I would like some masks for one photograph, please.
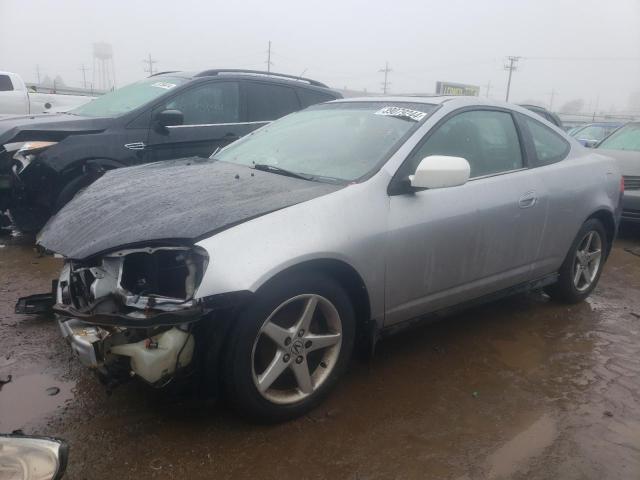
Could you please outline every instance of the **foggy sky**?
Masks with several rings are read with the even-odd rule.
[[[507,75],[503,68],[506,55],[523,56],[512,82],[511,101],[533,100],[548,105],[554,89],[554,109],[573,99],[582,98],[592,110],[598,101],[599,110],[626,109],[630,93],[640,90],[640,0],[523,0],[445,1],[411,0],[380,1],[330,0],[311,2],[288,0],[248,0],[222,1],[162,0],[149,1],[131,0],[0,0],[0,70],[16,71],[28,81],[35,81],[37,64],[43,76],[61,75],[68,85],[82,85],[81,63],[92,68],[92,42],[104,41],[113,45],[118,86],[145,77],[143,60],[150,53],[158,62],[154,67],[160,70],[195,70],[219,67],[265,69],[267,41],[272,40],[274,71],[312,77],[337,88],[366,89],[380,93],[383,74],[378,72],[387,59],[392,69],[390,92],[434,92],[436,80],[441,80],[481,85],[484,97],[487,83],[491,82],[490,97],[504,99]]]

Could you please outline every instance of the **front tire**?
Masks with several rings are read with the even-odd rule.
[[[546,292],[553,298],[568,303],[577,303],[587,298],[596,286],[602,272],[608,250],[608,241],[603,224],[598,219],[590,219],[583,224],[576,237],[560,269],[557,283],[547,288]]]
[[[249,305],[240,312],[234,320],[224,366],[223,379],[227,401],[241,413],[261,422],[279,422],[303,415],[321,402],[344,372],[352,353],[355,333],[355,316],[353,307],[348,295],[338,282],[325,275],[299,272],[280,277],[259,290]]]

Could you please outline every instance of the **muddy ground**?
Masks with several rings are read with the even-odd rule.
[[[46,290],[57,273],[60,260],[37,256],[27,241],[0,237],[0,346],[0,376],[11,374],[13,380],[0,389],[0,432],[13,430],[64,437],[71,446],[68,479],[214,478],[405,479],[640,479],[640,229],[626,229],[616,244],[599,285],[589,301],[570,307],[554,303],[539,294],[520,296],[475,309],[382,341],[371,364],[355,361],[346,377],[324,405],[304,418],[277,426],[256,426],[242,421],[221,405],[200,404],[191,400],[164,395],[132,382],[107,395],[95,378],[78,364],[50,318],[15,315],[12,307],[19,296]]]

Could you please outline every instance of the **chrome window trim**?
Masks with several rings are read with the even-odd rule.
[[[263,124],[267,124],[273,121],[253,121],[251,122],[241,122],[221,123],[205,124],[183,125],[167,126],[166,128],[170,129],[181,128],[197,127],[220,126],[229,126],[242,125]]]

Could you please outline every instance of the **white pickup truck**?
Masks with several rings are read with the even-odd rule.
[[[53,112],[63,112],[71,109],[88,102],[95,97],[85,95],[80,95],[52,93],[39,93],[33,89],[28,87],[19,75],[14,73],[0,71],[0,115],[4,115],[9,114],[14,115],[37,114]]]

